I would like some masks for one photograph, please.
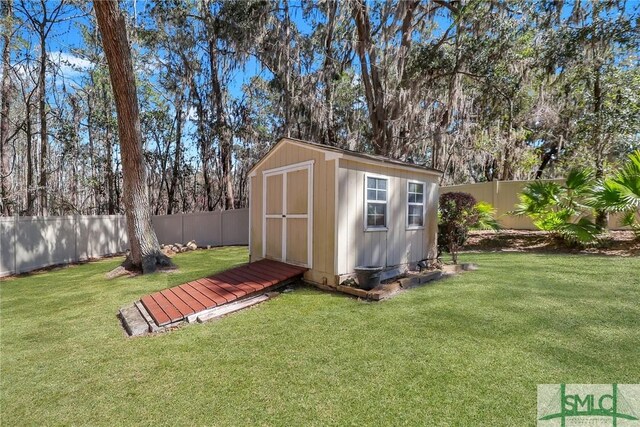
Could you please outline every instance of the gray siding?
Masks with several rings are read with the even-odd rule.
[[[389,267],[416,262],[435,255],[435,244],[437,221],[438,177],[427,173],[415,172],[405,169],[392,168],[385,165],[372,165],[341,159],[338,175],[339,200],[338,211],[338,275],[351,274],[357,265],[380,265]],[[387,230],[365,230],[364,221],[364,194],[365,177],[367,173],[388,178],[387,212]],[[407,229],[406,223],[407,207],[407,183],[410,180],[425,182],[425,226],[417,230]]]

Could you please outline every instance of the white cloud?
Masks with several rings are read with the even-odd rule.
[[[196,108],[192,106],[188,109],[187,116],[187,120],[195,121],[198,117]]]
[[[82,76],[88,70],[93,67],[92,61],[79,57],[67,52],[57,51],[49,52],[49,57],[52,62],[58,65],[61,75],[65,78],[73,79]]]

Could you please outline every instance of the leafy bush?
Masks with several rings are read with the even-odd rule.
[[[455,192],[441,194],[439,201],[438,247],[440,252],[447,251],[451,255],[453,263],[456,264],[458,255],[459,248],[464,245],[468,237],[469,228],[477,223],[478,219],[478,213],[475,208],[476,202],[475,198],[471,195],[467,193]]]
[[[489,203],[480,201],[475,204],[474,208],[477,214],[477,222],[469,228],[473,230],[492,230],[496,231],[502,229],[496,218],[496,209]]]
[[[526,185],[519,196],[520,202],[511,214],[528,216],[536,227],[541,230],[551,232],[568,243],[589,243],[596,240],[600,230],[589,218],[593,212],[590,202],[593,196],[594,177],[591,170],[572,170],[568,174],[564,185],[552,182],[535,181]]]
[[[624,214],[622,223],[632,228],[638,237],[640,237],[640,224],[638,217],[640,210],[640,150],[637,150],[629,155],[627,161],[620,170],[616,172],[613,176],[605,179],[596,185],[593,194],[594,207],[610,212],[621,212]]]

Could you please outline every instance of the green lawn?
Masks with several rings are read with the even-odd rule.
[[[1,425],[120,425],[143,424],[176,425],[327,425],[535,425],[537,383],[640,383],[640,259],[583,256],[500,253],[463,255],[463,260],[477,262],[481,269],[411,290],[383,303],[369,303],[304,287],[213,323],[192,325],[161,335],[127,340],[115,315],[118,308],[149,292],[228,268],[247,259],[245,248],[230,248],[177,255],[178,273],[106,281],[103,274],[118,264],[118,258],[0,282]]]

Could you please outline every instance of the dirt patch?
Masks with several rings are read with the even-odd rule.
[[[637,239],[632,231],[610,231],[607,235],[602,237],[598,243],[587,246],[579,246],[569,247],[564,243],[547,232],[523,230],[502,230],[498,232],[488,231],[475,231],[470,233],[469,239],[465,247],[465,251],[505,251],[558,253],[591,254],[617,256],[640,256],[640,239]]]

